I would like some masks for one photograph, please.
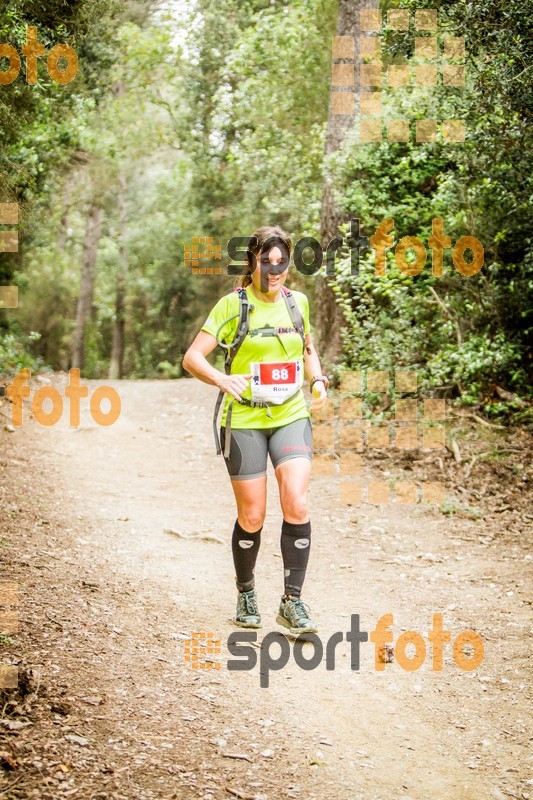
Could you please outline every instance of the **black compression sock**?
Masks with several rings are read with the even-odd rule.
[[[246,532],[236,519],[232,537],[232,550],[236,576],[237,588],[241,591],[248,591],[254,588],[255,583],[254,576],[254,571],[258,552],[260,545],[262,526],[257,532]]]
[[[283,520],[280,540],[284,569],[284,594],[296,597],[300,596],[305,577],[309,557],[311,526],[310,521],[299,524],[290,523]]]

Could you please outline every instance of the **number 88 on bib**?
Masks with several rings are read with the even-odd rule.
[[[253,401],[267,401],[276,405],[281,404],[297,393],[302,385],[302,370],[300,361],[289,361],[287,362],[252,362],[251,367],[252,376],[251,389]]]

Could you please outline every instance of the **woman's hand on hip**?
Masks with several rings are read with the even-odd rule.
[[[218,386],[221,391],[232,395],[235,399],[240,400],[242,399],[241,395],[248,387],[248,381],[252,378],[252,374],[244,375],[236,374],[227,375],[223,374],[218,382]]]

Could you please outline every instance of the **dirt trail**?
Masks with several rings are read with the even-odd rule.
[[[270,672],[268,688],[260,686],[259,665],[250,671],[228,671],[227,637],[235,629],[228,620],[236,603],[229,537],[236,512],[222,457],[215,457],[210,423],[215,393],[192,379],[169,382],[125,381],[114,384],[122,397],[122,416],[111,428],[100,428],[84,413],[80,428],[70,428],[66,420],[47,430],[30,421],[14,434],[2,434],[2,466],[28,481],[14,501],[2,492],[2,509],[16,508],[27,524],[22,560],[2,574],[20,583],[21,635],[11,652],[37,671],[52,697],[50,716],[12,733],[13,755],[22,761],[31,752],[35,791],[13,771],[0,784],[0,797],[177,798],[276,800],[280,798],[360,800],[478,800],[533,796],[527,781],[527,660],[523,641],[530,624],[525,571],[532,561],[519,539],[494,540],[482,519],[453,519],[428,506],[341,506],[337,478],[312,477],[312,549],[304,596],[318,621],[323,645],[335,631],[349,631],[351,614],[360,614],[362,630],[371,631],[382,614],[394,613],[394,640],[404,630],[419,631],[427,642],[426,662],[412,673],[391,662],[383,673],[374,669],[374,644],[362,644],[360,671],[350,669],[350,645],[344,640],[337,646],[335,670],[298,668],[292,653],[284,669]],[[276,627],[275,616],[282,585],[279,537],[281,518],[273,472],[269,465],[269,504],[256,578],[263,623],[257,644]],[[454,639],[464,628],[477,630],[485,642],[485,660],[474,673],[459,670],[447,646],[443,672],[433,672],[427,631],[439,611]],[[210,631],[222,642],[221,668],[195,670],[185,661],[184,644],[192,632]],[[228,542],[181,538],[164,531],[170,528],[182,534],[212,534]],[[47,744],[42,753],[32,740],[39,725],[47,727]],[[46,632],[32,643],[32,627]],[[306,644],[302,655],[311,659],[313,646]],[[277,658],[279,647],[272,643],[270,653]]]

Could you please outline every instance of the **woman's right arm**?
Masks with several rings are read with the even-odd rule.
[[[201,330],[197,335],[184,356],[182,365],[185,370],[203,382],[217,387],[223,392],[231,394],[236,400],[241,400],[241,394],[247,387],[247,381],[253,376],[235,374],[227,375],[211,366],[206,358],[217,346],[217,340],[212,334]]]

